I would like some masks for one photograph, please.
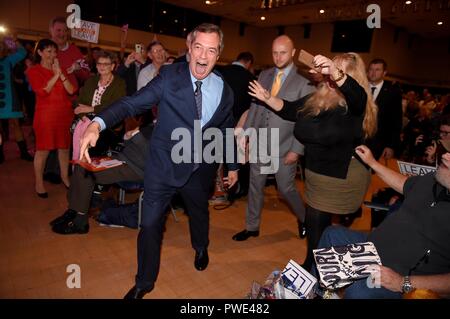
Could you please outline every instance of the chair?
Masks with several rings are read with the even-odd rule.
[[[127,191],[139,191],[140,193],[138,201],[138,228],[140,229],[141,220],[142,212],[142,207],[144,192],[144,187],[143,182],[130,182],[126,181],[128,182],[120,182],[116,184],[119,186],[119,204],[125,204],[125,196]],[[174,218],[175,222],[179,222],[176,212],[172,205],[170,203],[169,207]]]

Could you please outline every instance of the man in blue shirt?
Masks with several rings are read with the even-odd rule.
[[[192,246],[196,252],[194,266],[199,271],[206,269],[209,259],[207,250],[209,226],[208,197],[210,188],[213,184],[218,164],[199,157],[213,143],[220,143],[217,139],[211,141],[202,134],[209,128],[219,128],[225,138],[227,134],[231,135],[234,121],[232,116],[233,92],[217,73],[211,73],[223,48],[223,34],[219,27],[211,24],[203,24],[194,29],[189,51],[191,59],[188,63],[178,63],[162,67],[158,76],[131,97],[126,97],[113,104],[100,114],[87,129],[82,139],[80,155],[90,161],[88,148],[95,145],[100,131],[130,116],[134,116],[148,110],[150,105],[158,105],[158,122],[154,129],[145,171],[145,183],[143,213],[140,232],[138,238],[138,269],[135,286],[125,295],[126,299],[139,299],[152,290],[159,271],[161,247],[165,209],[176,192],[180,193],[188,211]],[[176,130],[188,131],[190,139],[183,149],[182,161],[173,157],[173,149],[180,144],[173,140]],[[229,172],[228,177],[230,187],[236,183],[238,164],[228,163]],[[198,137],[201,143],[199,151]],[[189,160],[185,161],[186,154]]]

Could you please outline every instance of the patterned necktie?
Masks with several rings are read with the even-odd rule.
[[[195,81],[196,89],[194,93],[195,97],[196,105],[198,114],[198,118],[201,119],[202,117],[202,94],[201,90],[202,82],[200,81]]]
[[[279,71],[277,74],[272,86],[271,91],[271,95],[276,97],[281,87],[281,80],[284,73],[283,71]]]

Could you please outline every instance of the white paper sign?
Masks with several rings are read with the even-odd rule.
[[[323,286],[330,289],[335,289],[346,286],[356,280],[368,277],[375,272],[375,265],[381,265],[381,261],[376,249],[372,242],[359,243],[348,245],[317,249],[313,250],[315,261],[320,277],[320,281]]]
[[[285,299],[296,299],[300,298],[304,299],[308,297],[317,281],[317,279],[308,272],[294,261],[291,259],[284,269],[281,276],[285,290]]]
[[[398,163],[399,169],[401,174],[409,176],[420,176],[425,175],[431,172],[435,172],[436,171],[436,167],[420,165],[401,161],[397,161]]]
[[[72,28],[71,31],[72,38],[73,38],[86,41],[92,43],[98,43],[100,24],[98,23],[82,20],[81,21],[81,27],[79,28]]]

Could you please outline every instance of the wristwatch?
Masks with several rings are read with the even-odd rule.
[[[414,288],[411,283],[410,278],[409,276],[404,276],[403,279],[402,289],[402,293],[408,293],[415,289]]]

